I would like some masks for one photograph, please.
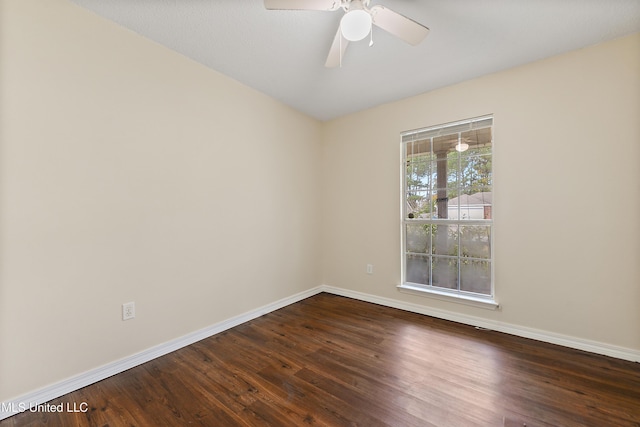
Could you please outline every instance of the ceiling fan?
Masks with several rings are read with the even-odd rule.
[[[274,10],[309,10],[332,11],[342,9],[345,13],[341,20],[338,30],[331,46],[325,65],[327,67],[335,67],[341,65],[343,55],[349,42],[361,40],[371,34],[373,24],[412,45],[417,45],[424,39],[429,32],[428,28],[408,18],[381,5],[375,5],[369,8],[370,0],[264,0],[265,9]],[[374,45],[371,38],[370,46]]]

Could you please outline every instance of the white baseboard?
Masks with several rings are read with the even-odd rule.
[[[324,285],[320,287],[321,291],[403,310],[474,326],[502,332],[513,335],[554,344],[634,362],[640,362],[640,351],[632,349],[560,334],[547,331],[494,321],[477,317],[401,301],[331,286]]]
[[[0,403],[0,420],[7,418],[18,413],[49,401],[147,362],[194,343],[261,316],[322,292],[322,287],[316,287],[266,305],[186,335],[135,354],[64,380],[33,392],[28,393],[10,401]]]
[[[281,308],[322,292],[348,297],[385,306],[479,327],[595,353],[640,363],[640,351],[520,326],[507,324],[476,317],[405,302],[397,300],[325,285],[321,285],[218,323],[168,342],[75,376],[0,404],[0,421],[33,406],[40,405],[74,391],[194,343]]]

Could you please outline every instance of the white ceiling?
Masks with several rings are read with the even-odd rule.
[[[640,31],[640,0],[372,0],[371,5],[382,4],[430,28],[431,32],[420,45],[413,47],[374,27],[374,46],[370,48],[367,40],[350,44],[345,55],[342,68],[326,69],[324,63],[343,12],[265,10],[261,0],[73,0],[73,2],[283,102],[317,119],[326,120],[522,64]]]

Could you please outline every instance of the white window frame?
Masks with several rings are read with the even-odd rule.
[[[397,289],[402,292],[491,309],[497,309],[499,305],[495,298],[494,275],[494,237],[493,212],[490,219],[474,220],[427,218],[408,218],[407,207],[407,176],[406,172],[407,158],[407,143],[428,139],[432,141],[434,137],[458,134],[466,131],[491,127],[492,136],[491,147],[492,160],[494,155],[493,132],[493,115],[478,117],[405,132],[401,134],[401,217],[401,283]],[[458,289],[450,289],[433,286],[432,283],[426,284],[419,284],[406,281],[406,258],[407,254],[406,241],[406,229],[408,224],[455,225],[486,225],[490,227],[490,252],[488,260],[490,264],[490,278],[491,290],[490,295],[469,292],[459,289],[460,268],[458,268],[457,277]],[[491,207],[492,211],[494,206],[492,197]],[[491,191],[493,191],[493,178],[492,180]],[[462,255],[458,254],[458,260]]]

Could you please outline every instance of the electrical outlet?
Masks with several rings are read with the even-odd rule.
[[[367,264],[366,269],[366,273],[369,274],[373,274],[373,265],[371,264]]]
[[[130,302],[122,305],[122,320],[127,320],[135,318],[135,304],[134,302]]]

